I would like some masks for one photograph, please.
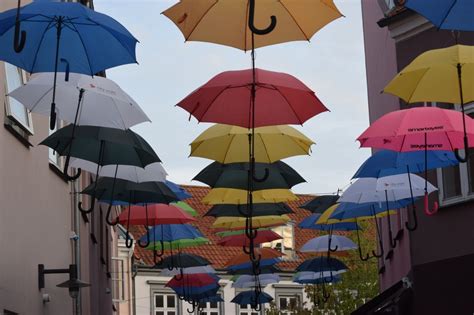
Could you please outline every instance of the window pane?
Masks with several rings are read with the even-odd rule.
[[[175,307],[175,296],[169,295],[167,297],[167,306],[170,307]]]
[[[218,303],[216,302],[211,302],[210,304],[210,308],[218,308]]]
[[[205,302],[200,302],[199,304],[199,308],[207,308],[207,303]]]
[[[211,312],[210,315],[218,315],[218,312]]]
[[[173,311],[169,311],[168,310],[167,315],[174,315],[177,314]]]
[[[458,164],[457,166],[447,167],[442,169],[443,185],[443,198],[445,199],[454,197],[459,196],[463,193],[461,191],[460,172]]]
[[[287,309],[287,299],[285,298],[281,298],[279,299],[280,303],[280,309]]]
[[[21,73],[18,68],[8,63],[4,63],[5,65],[6,82],[7,88],[7,92],[9,93],[19,87],[23,84],[23,79],[22,81]],[[26,109],[22,104],[11,97],[8,97],[8,101],[10,106],[10,111],[13,116],[19,121],[26,126],[30,128],[28,117],[28,113]]]
[[[155,306],[158,307],[164,307],[164,297],[161,295],[156,295],[155,298]]]
[[[157,310],[156,315],[164,315],[164,312],[162,311],[158,311]]]

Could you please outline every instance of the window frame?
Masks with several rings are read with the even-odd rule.
[[[216,312],[216,309],[211,309],[210,306],[210,302],[206,302],[206,307],[201,309],[201,313],[199,314],[206,315],[211,315],[211,312]],[[220,315],[224,315],[225,313],[225,308],[224,306],[225,302],[216,302],[217,304],[217,314]],[[223,291],[220,291],[216,294],[219,296],[223,298],[224,300],[224,296]]]
[[[179,301],[180,301],[175,293],[171,291],[158,290],[154,290],[151,295],[152,299],[151,303],[152,309],[151,308],[152,314],[152,315],[156,315],[156,313],[161,311],[164,312],[164,315],[169,315],[168,312],[172,312],[174,311],[176,315],[180,314]],[[173,296],[175,300],[175,305],[174,309],[169,310],[167,299],[168,296]],[[157,307],[156,304],[156,296],[159,295],[163,296],[163,307]]]
[[[283,238],[281,239],[270,242],[264,243],[261,244],[261,247],[265,248],[272,248],[276,250],[278,250],[286,256],[281,257],[282,260],[292,260],[297,259],[296,249],[295,230],[295,221],[291,220],[284,225],[273,228],[272,231],[273,231],[278,234]],[[275,229],[283,228],[283,229],[288,227],[292,228],[291,229],[291,240],[292,246],[290,250],[285,250],[285,248],[284,244],[285,240],[284,236],[279,234]],[[281,244],[281,248],[279,249],[275,248],[277,244]]]
[[[4,105],[6,117],[4,117],[15,125],[19,127],[29,136],[34,135],[34,129],[32,116],[30,111],[25,107],[21,104],[25,109],[28,126],[17,117],[13,113],[11,106],[10,100],[10,96],[8,96],[9,90],[7,76],[7,62],[3,62],[4,80],[5,98]],[[8,64],[16,68],[20,77],[21,83],[23,86],[27,81],[27,76],[25,71],[11,64]]]
[[[118,303],[125,302],[125,290],[126,292],[125,283],[126,276],[125,271],[125,259],[120,257],[112,257],[112,273],[111,280],[113,288],[112,293],[112,301]],[[118,299],[117,296],[115,296],[118,295]]]

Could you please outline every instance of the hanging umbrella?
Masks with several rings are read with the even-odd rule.
[[[172,182],[167,180],[166,183],[167,186],[177,195],[180,200],[188,199],[189,198],[193,196],[184,189],[182,188],[178,185]]]
[[[191,309],[187,309],[188,314],[192,314],[196,312],[196,311],[201,312],[201,304],[210,301],[219,301],[223,299],[217,294],[219,287],[214,287],[210,289],[210,290],[198,293],[193,292],[193,294],[189,294],[189,292],[184,291],[182,296],[178,296],[179,299],[187,302],[192,305]]]
[[[191,156],[207,158],[222,163],[248,162],[248,137],[249,133],[247,129],[235,126],[217,124],[207,129],[197,138],[191,144]],[[284,158],[300,155],[308,155],[310,151],[310,147],[314,142],[295,129],[289,126],[282,125],[280,126],[273,126],[256,128],[255,133],[255,162],[272,163]]]
[[[277,283],[280,282],[280,276],[276,274],[262,274],[257,276],[251,275],[242,275],[240,276],[233,282],[232,287],[237,288],[249,288],[258,286],[262,286],[263,287],[269,284]]]
[[[423,117],[416,127],[421,128],[432,127],[421,131],[428,134],[427,144],[438,144],[436,150],[454,150],[459,161],[467,162],[469,143],[474,145],[472,132],[474,125],[471,119],[464,115],[464,105],[474,101],[474,62],[474,46],[456,45],[446,48],[431,50],[420,55],[406,67],[385,87],[384,92],[396,95],[408,103],[427,102],[442,102],[456,104],[461,104],[462,114],[449,114],[450,121],[443,121],[442,125],[439,117],[447,119],[448,114],[436,117],[430,116]],[[440,136],[432,140],[430,131],[445,132],[451,142],[441,141]],[[463,159],[459,154],[458,149],[465,149],[465,156]],[[414,144],[410,141],[407,145]],[[419,138],[418,144],[422,143]]]
[[[335,258],[329,257],[319,257],[306,260],[297,267],[296,271],[300,272],[304,271],[319,272],[323,272],[327,271],[331,272],[339,272],[343,270],[348,270],[349,268],[341,261]]]
[[[177,287],[172,287],[171,289],[179,296],[187,296],[189,297],[194,296],[192,297],[198,296],[205,293],[206,292],[213,290],[217,291],[220,287],[218,283],[216,282],[215,282],[205,286],[192,286],[191,282],[183,286]]]
[[[218,245],[223,246],[246,247],[250,247],[250,241],[245,232],[239,235],[229,236],[224,237],[217,242]],[[280,235],[270,230],[264,231],[257,231],[257,234],[253,241],[255,245],[270,242],[281,239],[283,238]]]
[[[259,267],[263,268],[264,267],[269,267],[282,261],[281,260],[278,256],[277,258],[269,258],[265,259],[261,258],[258,263]],[[236,265],[232,265],[227,267],[227,270],[234,272],[238,270],[246,270],[253,267],[253,262],[251,261],[249,262],[243,263]]]
[[[233,47],[244,50],[249,50],[252,46],[252,32],[256,33],[254,48],[275,44],[300,40],[309,41],[312,36],[323,27],[332,21],[342,16],[332,1],[315,1],[300,3],[295,3],[291,1],[266,2],[260,1],[250,1],[236,2],[231,0],[208,3],[204,2],[197,3],[191,0],[181,0],[180,2],[163,12],[181,31],[187,41],[198,41],[215,43]],[[271,30],[260,31],[254,24],[254,19],[257,26],[266,25],[271,21]]]
[[[224,188],[247,189],[248,185],[248,176],[250,169],[250,163],[239,163],[223,164],[218,162],[214,162],[206,167],[197,175],[193,179],[201,182],[215,188]],[[267,163],[255,163],[255,175],[260,178],[266,177],[265,181],[255,183],[254,187],[254,191],[269,189],[289,189],[296,185],[305,181],[295,170],[283,162],[279,161],[271,164]],[[264,175],[267,171],[267,176]]]
[[[255,228],[259,228],[276,226],[285,224],[291,220],[288,216],[284,215],[280,216],[269,216],[253,217],[251,218],[252,222],[252,226]],[[211,226],[212,228],[235,229],[242,230],[246,225],[245,218],[227,217],[219,217]]]
[[[312,285],[324,284],[329,283],[337,283],[341,281],[342,277],[339,275],[334,275],[334,273],[332,277],[329,275],[321,278],[321,277],[314,278],[306,277],[301,277],[303,278],[298,277],[294,278],[293,281],[294,282],[301,284]],[[314,274],[319,276],[321,274],[319,273],[314,273]]]
[[[210,261],[203,257],[198,255],[186,253],[180,253],[168,256],[164,258],[160,263],[155,266],[159,268],[171,270],[175,270],[172,268],[182,268],[184,269],[194,267],[202,267],[206,266],[211,265]]]
[[[114,164],[100,166],[98,176],[101,177],[107,177],[121,179],[138,183],[147,182],[165,182],[168,174],[160,162],[156,162],[147,165],[144,168],[130,165],[112,165]],[[75,158],[70,158],[70,167],[77,168],[93,173],[96,171],[97,167],[96,163],[81,159]]]
[[[244,215],[246,211],[246,205],[224,204],[217,204],[212,207],[204,216],[222,217],[222,216],[229,217],[239,217]],[[258,203],[253,205],[253,215],[255,216],[276,215],[280,215],[293,213],[290,207],[283,203]]]
[[[186,202],[182,201],[178,201],[170,204],[180,208],[184,211],[193,216],[197,216],[198,215],[197,211],[188,204]]]
[[[248,190],[225,188],[213,188],[201,201],[202,203],[207,205],[226,204],[247,204],[248,200]],[[253,203],[277,203],[284,202],[293,201],[299,198],[288,189],[269,189],[267,190],[260,190],[253,192]]]
[[[150,120],[137,103],[112,80],[98,76],[91,77],[86,75],[73,73],[69,75],[68,81],[64,80],[66,74],[60,73],[58,82],[56,86],[56,110],[58,119],[77,125],[99,126],[120,129],[128,129],[137,124]],[[9,96],[14,98],[24,105],[31,112],[49,116],[53,89],[52,83],[55,73],[39,73],[33,75],[26,84],[9,93]]]
[[[407,0],[404,6],[422,15],[431,22],[439,29],[466,31],[474,31],[474,22],[470,13],[474,12],[474,3],[471,1],[461,1],[457,0],[439,1]]]
[[[160,273],[159,275],[161,276],[168,277],[172,277],[176,276],[180,274],[213,274],[217,273],[215,269],[211,266],[209,265],[205,265],[207,266],[199,266],[183,268],[172,268],[170,271],[168,268],[164,268]]]
[[[252,87],[255,79],[256,92],[255,97],[255,112],[254,127],[289,124],[302,124],[311,117],[328,110],[305,84],[289,74],[281,73],[259,69],[245,69],[247,70],[229,71],[220,73],[177,104],[187,111],[201,122],[210,122],[251,128],[252,116]]]
[[[17,8],[0,13],[0,59],[21,68],[30,73],[45,72],[54,72],[52,100],[50,112],[51,120],[50,129],[54,129],[56,119],[55,102],[56,76],[57,72],[69,72],[86,74],[92,76],[109,68],[125,64],[136,63],[135,49],[137,41],[122,25],[110,17],[92,10],[79,3],[63,2],[33,2],[20,8],[20,0]]]
[[[175,289],[176,288],[180,288],[185,286],[196,287],[202,287],[217,283],[219,278],[215,274],[201,273],[196,274],[184,274],[183,279],[179,280],[172,278],[165,286]]]
[[[256,248],[255,250],[257,254],[262,258],[260,259],[269,259],[282,257],[283,255],[281,252],[271,248]],[[234,265],[239,265],[245,263],[250,262],[248,255],[242,254],[238,254],[240,255],[235,256],[226,262],[225,266],[228,267]]]
[[[127,224],[134,225],[146,225],[146,226],[162,224],[178,224],[189,223],[197,220],[179,208],[171,205],[163,204],[151,204],[144,206],[133,206],[123,211],[117,218],[118,223],[123,225]]]
[[[56,131],[40,143],[52,149],[61,156],[66,156],[66,159],[63,172],[68,179],[73,180],[78,178],[82,172],[79,168],[77,175],[71,176],[67,175],[67,171],[71,156],[98,164],[95,173],[97,178],[99,171],[99,167],[105,165],[115,165],[119,164],[143,167],[156,162],[161,162],[157,155],[151,147],[142,137],[130,130],[124,130],[102,127],[69,125]],[[93,203],[91,207],[88,211],[92,211]]]
[[[314,213],[303,220],[297,226],[302,229],[308,229],[326,231],[332,230],[335,231],[346,231],[361,230],[360,226],[354,222],[341,222],[326,224],[318,224],[317,222],[322,215],[318,213]]]
[[[335,204],[339,198],[339,195],[320,195],[322,196],[317,196],[313,199],[305,203],[298,207],[307,210],[313,213],[321,213],[323,212],[331,206]]]
[[[228,230],[220,228],[221,229],[217,229],[217,231],[215,234],[220,237],[234,236],[239,235],[245,234],[245,229],[237,230]],[[255,230],[258,232],[271,231],[271,228],[259,228]]]
[[[256,306],[256,304],[264,304],[273,301],[273,298],[268,294],[264,292],[260,292],[257,295],[255,291],[245,291],[237,294],[231,301],[233,303],[241,305],[249,305]]]
[[[240,275],[245,274],[250,275],[254,274],[254,269],[251,263],[248,268],[236,269],[228,269],[227,272],[229,274],[236,275]],[[269,265],[267,266],[260,266],[259,270],[258,268],[259,274],[280,273],[283,271],[279,268],[273,265]]]
[[[357,245],[353,241],[346,237],[339,235],[324,235],[312,239],[308,241],[300,248],[300,252],[317,252],[338,251],[344,251],[348,250],[357,249]],[[335,249],[332,248],[334,245]]]

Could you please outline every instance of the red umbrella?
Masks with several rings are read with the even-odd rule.
[[[255,122],[252,127],[251,107],[253,76],[251,68],[247,70],[231,71],[220,73],[177,104],[187,111],[201,122],[211,122],[241,126],[247,128],[285,124],[302,124],[311,117],[328,110],[306,85],[294,77],[288,74],[258,69],[255,72],[256,85],[255,114]]]
[[[196,274],[183,274],[182,277],[178,281],[174,276],[166,285],[167,287],[178,288],[186,286],[201,287],[213,284],[217,282],[216,276],[206,273],[200,273]]]
[[[284,256],[284,254],[279,251],[276,250],[271,248],[259,248],[255,250],[255,251],[257,255],[260,255],[261,259],[267,259],[276,258]],[[243,253],[236,256],[235,256],[228,261],[227,261],[225,266],[227,267],[235,265],[238,265],[250,262],[252,262],[247,254]]]
[[[244,232],[243,234],[228,236],[224,237],[216,243],[219,245],[224,246],[246,247],[250,247],[250,242],[248,238]],[[282,239],[282,237],[278,234],[273,231],[269,230],[264,230],[262,231],[258,231],[256,236],[253,241],[255,246],[256,245]]]
[[[469,142],[474,144],[474,120],[468,116],[456,111],[443,109],[435,107],[419,107],[409,109],[391,112],[383,116],[375,122],[358,137],[362,147],[370,147],[374,148],[387,149],[400,152],[425,150],[425,164],[427,164],[427,150],[446,150],[455,151],[464,148],[464,139],[463,118],[465,119],[466,127],[466,131]],[[429,215],[436,213],[439,205],[435,203],[434,210],[429,210],[427,187],[425,187],[425,213]],[[428,167],[425,167],[425,178],[427,178],[427,171]]]
[[[147,206],[132,206],[128,209],[122,212],[117,219],[120,224],[135,225],[145,225],[149,226],[163,224],[181,224],[196,221],[196,219],[185,212],[180,208],[172,205],[162,204],[152,204]]]

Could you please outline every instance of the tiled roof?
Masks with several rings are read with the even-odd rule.
[[[203,216],[211,207],[201,203],[201,199],[210,191],[209,187],[183,185],[182,187],[188,191],[193,197],[184,200],[199,213],[198,221],[193,223],[211,242],[211,244],[183,250],[188,253],[196,254],[204,257],[212,262],[214,268],[218,269],[222,269],[230,258],[243,252],[240,247],[226,247],[215,245],[219,238],[215,234],[211,226],[215,219],[214,217],[205,217]],[[297,207],[315,197],[311,195],[298,195],[298,200],[287,203],[295,213],[289,214],[291,219],[295,222],[294,232],[296,249],[298,249],[308,240],[317,236],[318,232],[310,230],[297,228],[297,225],[306,217],[311,214],[307,211]],[[153,252],[136,246],[135,251],[136,256],[146,265],[153,266]],[[297,259],[283,261],[277,265],[283,270],[293,270],[305,259],[305,255],[301,253],[297,253]],[[138,227],[131,230],[132,234],[137,238],[145,233],[144,227]]]

